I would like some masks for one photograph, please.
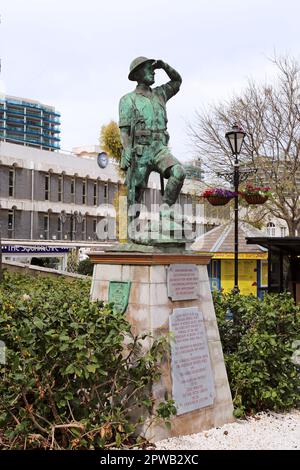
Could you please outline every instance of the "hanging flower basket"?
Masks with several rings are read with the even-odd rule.
[[[205,191],[202,195],[211,205],[217,206],[226,205],[235,195],[235,193],[231,191],[220,188],[215,188],[213,189],[209,189]]]
[[[216,196],[209,196],[206,198],[208,202],[212,205],[217,206],[225,205],[232,199],[228,197]]]
[[[241,196],[245,199],[248,204],[254,204],[252,205],[260,204],[264,204],[268,199],[271,194],[270,188],[268,187],[255,187],[250,184],[246,185],[246,189],[240,192]]]
[[[243,196],[247,203],[251,205],[252,204],[263,204],[268,200],[269,196],[264,196],[257,194],[250,195],[249,193],[249,195],[245,195]]]

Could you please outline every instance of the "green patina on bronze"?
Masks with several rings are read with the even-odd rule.
[[[131,282],[124,282],[110,281],[109,285],[108,302],[113,304],[113,310],[116,312],[124,313],[128,305],[130,290],[131,286]]]
[[[168,215],[168,208],[176,202],[183,184],[185,176],[185,172],[182,165],[172,154],[168,146],[169,136],[167,129],[166,102],[179,91],[182,80],[178,72],[169,65],[161,60],[149,59],[145,57],[137,57],[130,66],[129,80],[137,81],[137,88],[132,92],[127,94],[121,98],[119,106],[119,124],[123,149],[121,163],[121,168],[126,171],[126,184],[128,188],[128,206],[141,202],[144,192],[147,187],[149,176],[152,171],[158,172],[161,178],[163,201],[165,205],[163,216]],[[151,89],[154,82],[154,74],[156,69],[163,69],[170,79],[166,84]],[[165,188],[163,188],[163,178],[169,179]]]

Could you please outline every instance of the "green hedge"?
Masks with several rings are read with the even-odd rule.
[[[216,312],[228,376],[234,402],[236,416],[241,416],[246,413],[252,413],[263,410],[285,410],[299,406],[300,378],[300,368],[294,360],[297,343],[300,339],[300,307],[295,305],[294,301],[289,293],[273,294],[267,295],[261,300],[253,296],[246,296],[215,293],[214,298]],[[229,314],[233,315],[233,319],[229,319]]]
[[[94,265],[93,264],[89,258],[86,259],[81,261],[80,261],[77,268],[77,273],[79,274],[92,276],[93,274],[93,269]]]
[[[135,337],[131,334],[130,325],[121,314],[114,313],[109,305],[105,306],[100,302],[91,303],[89,299],[90,281],[83,280],[65,281],[61,279],[33,278],[5,273],[4,279],[0,287],[0,338],[6,344],[6,365],[0,365],[0,439],[3,448],[88,449],[116,446],[120,448],[143,443],[136,436],[136,426],[145,420],[153,406],[149,391],[150,384],[159,378],[159,362],[166,348],[166,340],[151,341],[152,347],[141,355],[140,343],[142,338]],[[172,401],[165,401],[158,406],[157,417],[168,418],[175,410]],[[132,415],[140,417],[134,423]]]

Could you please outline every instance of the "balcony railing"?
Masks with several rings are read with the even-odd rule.
[[[41,133],[36,131],[30,130],[27,129],[26,132],[26,134],[33,135],[37,135],[41,136]]]
[[[19,133],[24,134],[24,128],[20,127],[7,126],[7,128],[6,128],[8,133],[15,132],[19,134]]]
[[[24,124],[24,120],[22,119],[17,119],[9,117],[6,118],[8,126],[11,123],[20,123]]]
[[[26,117],[33,118],[31,119],[36,119],[40,121],[42,118],[40,114],[36,114],[26,113]]]
[[[49,119],[51,118],[44,117],[42,118],[44,122],[54,123],[56,124],[60,124],[60,122],[59,118]]]
[[[7,108],[6,111],[7,114],[21,115],[24,116],[24,111],[20,110],[21,111],[14,110]]]

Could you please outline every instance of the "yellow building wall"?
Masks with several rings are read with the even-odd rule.
[[[239,259],[238,263],[239,269],[239,287],[241,295],[247,295],[252,294],[256,296],[257,294],[257,271],[256,273],[257,265],[257,260],[243,260]],[[228,259],[221,259],[221,287],[225,293],[229,292],[233,289],[234,285],[234,260]]]
[[[267,287],[268,285],[268,261],[266,260],[262,260],[261,263],[261,287]]]

